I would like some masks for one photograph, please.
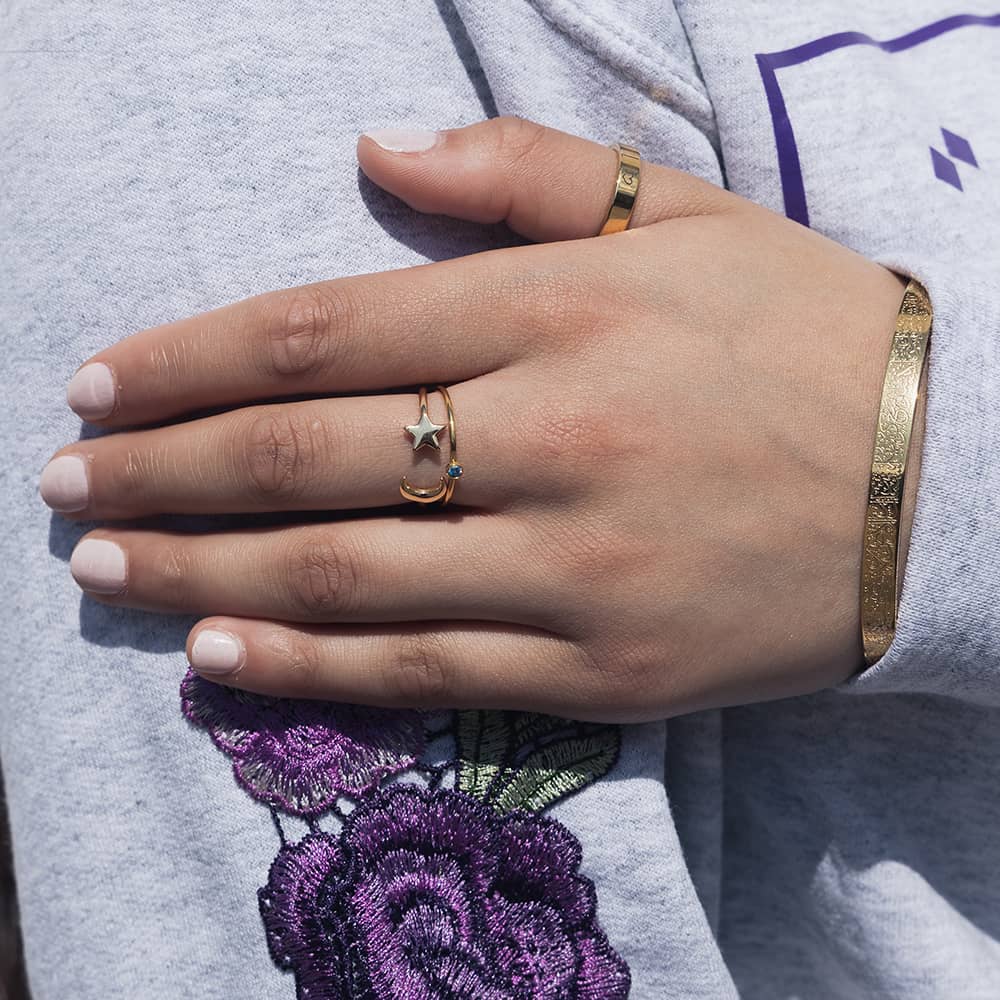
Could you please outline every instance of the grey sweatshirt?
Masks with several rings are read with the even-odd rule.
[[[206,4],[25,0],[0,6],[0,193],[3,426],[0,652],[0,756],[8,793],[29,971],[35,1000],[289,998],[296,976],[271,959],[257,899],[280,845],[269,811],[236,783],[228,759],[177,707],[188,621],[105,608],[81,598],[65,564],[82,527],[49,515],[36,497],[38,474],[51,452],[82,432],[62,396],[77,363],[128,333],[274,288],[467,253],[505,241],[499,231],[417,216],[358,176],[353,150],[359,130],[386,125],[458,126],[498,112],[519,114],[598,141],[635,143],[647,159],[699,173],[926,283],[935,307],[922,471],[897,639],[883,661],[835,691],[623,729],[621,753],[607,776],[548,811],[581,845],[580,873],[595,884],[597,923],[640,1000],[675,998],[971,1000],[1000,997],[1000,465],[995,458],[1000,432],[1000,12],[987,3],[740,0],[416,0],[372,6],[315,0]],[[398,983],[354,991],[330,981],[323,996],[417,997]],[[562,993],[516,994],[582,1000],[623,995],[615,988],[569,984]],[[284,834],[297,843],[306,825],[285,816]]]

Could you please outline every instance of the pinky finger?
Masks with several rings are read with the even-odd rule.
[[[595,679],[576,643],[545,631],[495,623],[402,623],[386,626],[333,626],[311,627],[220,616],[199,622],[189,636],[187,650],[192,667],[206,679],[252,692],[280,697],[311,698],[390,707],[445,708],[466,707],[529,710],[590,719],[604,714],[594,705],[607,707],[607,692],[597,693]]]

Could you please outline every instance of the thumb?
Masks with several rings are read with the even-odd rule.
[[[614,193],[619,157],[614,149],[516,117],[500,117],[457,129],[435,132],[413,129],[378,129],[363,134],[358,143],[358,163],[370,179],[420,212],[445,215],[482,223],[506,222],[512,230],[538,243],[597,235],[604,222]],[[686,172],[643,162],[631,226],[635,228],[671,218],[720,212],[733,204],[734,195]]]

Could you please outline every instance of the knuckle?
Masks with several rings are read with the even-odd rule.
[[[414,630],[399,637],[386,665],[385,687],[393,700],[401,704],[430,708],[444,707],[452,691],[451,676],[451,666],[441,639],[426,632]]]
[[[523,118],[508,116],[498,120],[495,161],[500,167],[503,183],[494,186],[491,191],[490,216],[513,222],[516,213],[516,227],[536,227],[541,210],[540,204],[536,200],[515,198],[513,192],[531,179],[532,175],[545,169],[534,162],[536,152],[543,147],[547,130],[542,126]]]
[[[274,650],[276,662],[283,663],[288,679],[288,689],[298,695],[309,695],[322,689],[325,664],[318,645],[307,636],[288,636],[283,637]]]
[[[280,304],[273,312],[267,325],[268,353],[271,372],[279,376],[311,377],[319,375],[332,364],[332,343],[336,332],[343,329],[345,319],[350,312],[344,291],[335,291],[333,287],[313,284],[293,289],[279,300]]]
[[[149,350],[145,365],[139,367],[139,373],[143,383],[141,390],[161,395],[172,395],[183,388],[182,384],[197,358],[192,357],[192,345],[187,338],[178,338],[154,341]]]
[[[157,603],[170,608],[181,610],[188,608],[191,603],[190,580],[190,561],[184,551],[177,545],[168,543],[157,550],[150,559],[150,568],[157,594]]]
[[[545,466],[589,478],[595,470],[603,470],[620,451],[620,434],[613,422],[608,420],[602,409],[568,406],[565,402],[553,403],[541,402],[523,426],[530,429],[530,437]]]
[[[312,424],[293,415],[285,408],[268,409],[252,417],[244,435],[242,451],[253,498],[259,502],[292,502],[301,495],[315,471],[317,446],[316,430]]]
[[[516,171],[524,164],[530,160],[532,156],[544,142],[548,131],[545,127],[528,119],[512,115],[507,115],[496,119],[498,151],[502,160],[507,163],[509,169]]]
[[[300,542],[291,551],[288,562],[287,582],[293,608],[299,615],[307,619],[331,619],[348,613],[357,607],[359,598],[359,576],[357,560],[347,549],[327,539]]]
[[[579,523],[565,528],[553,556],[558,571],[568,585],[575,586],[579,589],[589,589],[594,585],[601,587],[610,578],[607,574],[610,569],[606,533],[585,524]]]
[[[662,655],[658,658],[650,654],[639,646],[631,643],[606,641],[595,646],[583,647],[578,654],[580,670],[587,679],[591,697],[609,696],[620,701],[622,692],[650,692],[659,688],[658,673],[662,667]]]
[[[609,580],[630,579],[643,564],[643,550],[640,543],[629,541],[623,533],[608,525],[599,517],[578,516],[555,526],[550,525],[546,535],[547,566],[558,592],[582,594],[598,594],[606,590]]]
[[[574,358],[592,357],[601,355],[610,350],[618,354],[623,327],[641,321],[641,315],[633,304],[629,304],[627,319],[622,310],[619,293],[591,262],[585,260],[576,273],[561,280],[562,293],[555,302],[549,305],[550,311],[558,308],[557,303],[566,302],[566,306],[549,319],[553,348],[562,353],[570,352]]]
[[[144,506],[147,499],[152,499],[150,487],[156,477],[156,460],[153,451],[136,448],[129,448],[122,457],[111,466],[107,487],[107,496],[118,509],[133,509]]]

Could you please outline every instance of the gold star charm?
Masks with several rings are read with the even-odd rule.
[[[440,451],[440,445],[437,438],[437,434],[444,429],[444,425],[435,425],[428,416],[426,404],[421,406],[420,420],[414,425],[409,425],[404,428],[413,437],[413,451],[425,446],[430,446]]]

